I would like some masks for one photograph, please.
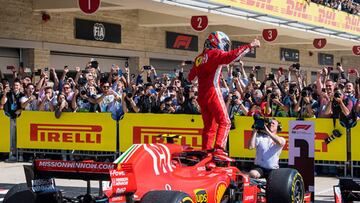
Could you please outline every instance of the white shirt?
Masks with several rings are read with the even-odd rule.
[[[275,143],[269,135],[261,133],[257,134],[255,142],[256,146],[256,153],[255,164],[268,169],[278,169],[279,167],[278,163],[281,152],[283,147],[282,146]]]
[[[35,99],[31,101],[25,106],[24,110],[33,111],[39,110],[38,109],[38,101],[39,100]],[[20,98],[20,103],[22,104],[26,102],[31,97],[25,96],[24,96]]]

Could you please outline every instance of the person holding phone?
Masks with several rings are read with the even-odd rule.
[[[188,76],[188,80],[194,82],[196,77],[198,80],[199,87],[198,96],[198,102],[201,109],[204,126],[202,136],[202,149],[217,155],[223,155],[227,156],[225,149],[227,142],[228,135],[231,125],[226,106],[221,92],[220,81],[221,71],[223,66],[238,60],[247,53],[249,52],[252,47],[260,47],[260,41],[256,39],[250,44],[244,45],[230,51],[231,45],[229,37],[224,33],[220,31],[210,33],[204,44],[204,49],[202,53],[195,58],[194,64]]]

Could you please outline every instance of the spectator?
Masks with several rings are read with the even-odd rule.
[[[55,109],[56,104],[57,106],[57,97],[55,93],[54,92],[52,87],[48,86],[49,87],[45,87],[44,92],[45,94],[41,97],[39,97],[39,110],[42,111],[49,111],[53,112]]]
[[[33,84],[32,83],[28,83],[25,89],[25,94],[24,96],[20,98],[21,107],[23,110],[32,111],[36,111],[39,109],[38,106],[38,101],[35,95],[34,96],[34,91],[35,89]]]
[[[4,108],[4,111],[6,115],[10,117],[10,151],[8,161],[15,161],[17,160],[16,155],[15,157],[17,151],[16,144],[16,118],[20,115],[21,111],[21,107],[20,98],[24,96],[21,92],[20,90],[21,88],[21,84],[19,79],[15,79],[13,83],[13,89],[11,90],[7,83],[4,89],[4,94],[2,98],[1,99],[1,104]],[[19,160],[22,161],[22,155],[20,154]]]

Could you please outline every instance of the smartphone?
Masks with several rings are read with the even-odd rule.
[[[123,73],[120,67],[118,71],[118,76],[121,77],[122,77]]]
[[[256,71],[257,70],[260,70],[261,68],[261,66],[255,66]]]
[[[44,71],[48,71],[49,69],[50,68],[46,67],[45,66]]]
[[[125,61],[125,66],[126,68],[130,66],[129,65],[128,61]]]
[[[337,66],[341,66],[341,63],[339,62],[338,61]]]
[[[15,68],[15,67],[11,65],[6,67],[8,68],[6,69],[11,70]]]
[[[274,74],[272,73],[271,72],[268,76],[268,80],[274,80]]]
[[[150,70],[151,68],[151,66],[147,65],[142,67],[144,68],[142,69],[146,70]]]
[[[189,65],[193,64],[193,61],[189,60],[187,60],[183,62],[187,65]]]
[[[328,71],[329,72],[333,70],[333,67],[327,67]]]

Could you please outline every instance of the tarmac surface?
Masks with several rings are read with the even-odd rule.
[[[2,202],[5,195],[10,188],[15,185],[21,183],[25,183],[25,177],[23,169],[23,164],[30,165],[30,163],[10,163],[0,162],[0,203]],[[315,202],[320,203],[334,202],[333,193],[333,186],[338,184],[338,179],[333,177],[315,177]],[[86,193],[86,181],[78,180],[74,180],[56,179],[56,184],[63,192],[64,196],[76,196]],[[93,195],[97,195],[99,190],[99,185],[98,181],[91,181],[91,192]]]

